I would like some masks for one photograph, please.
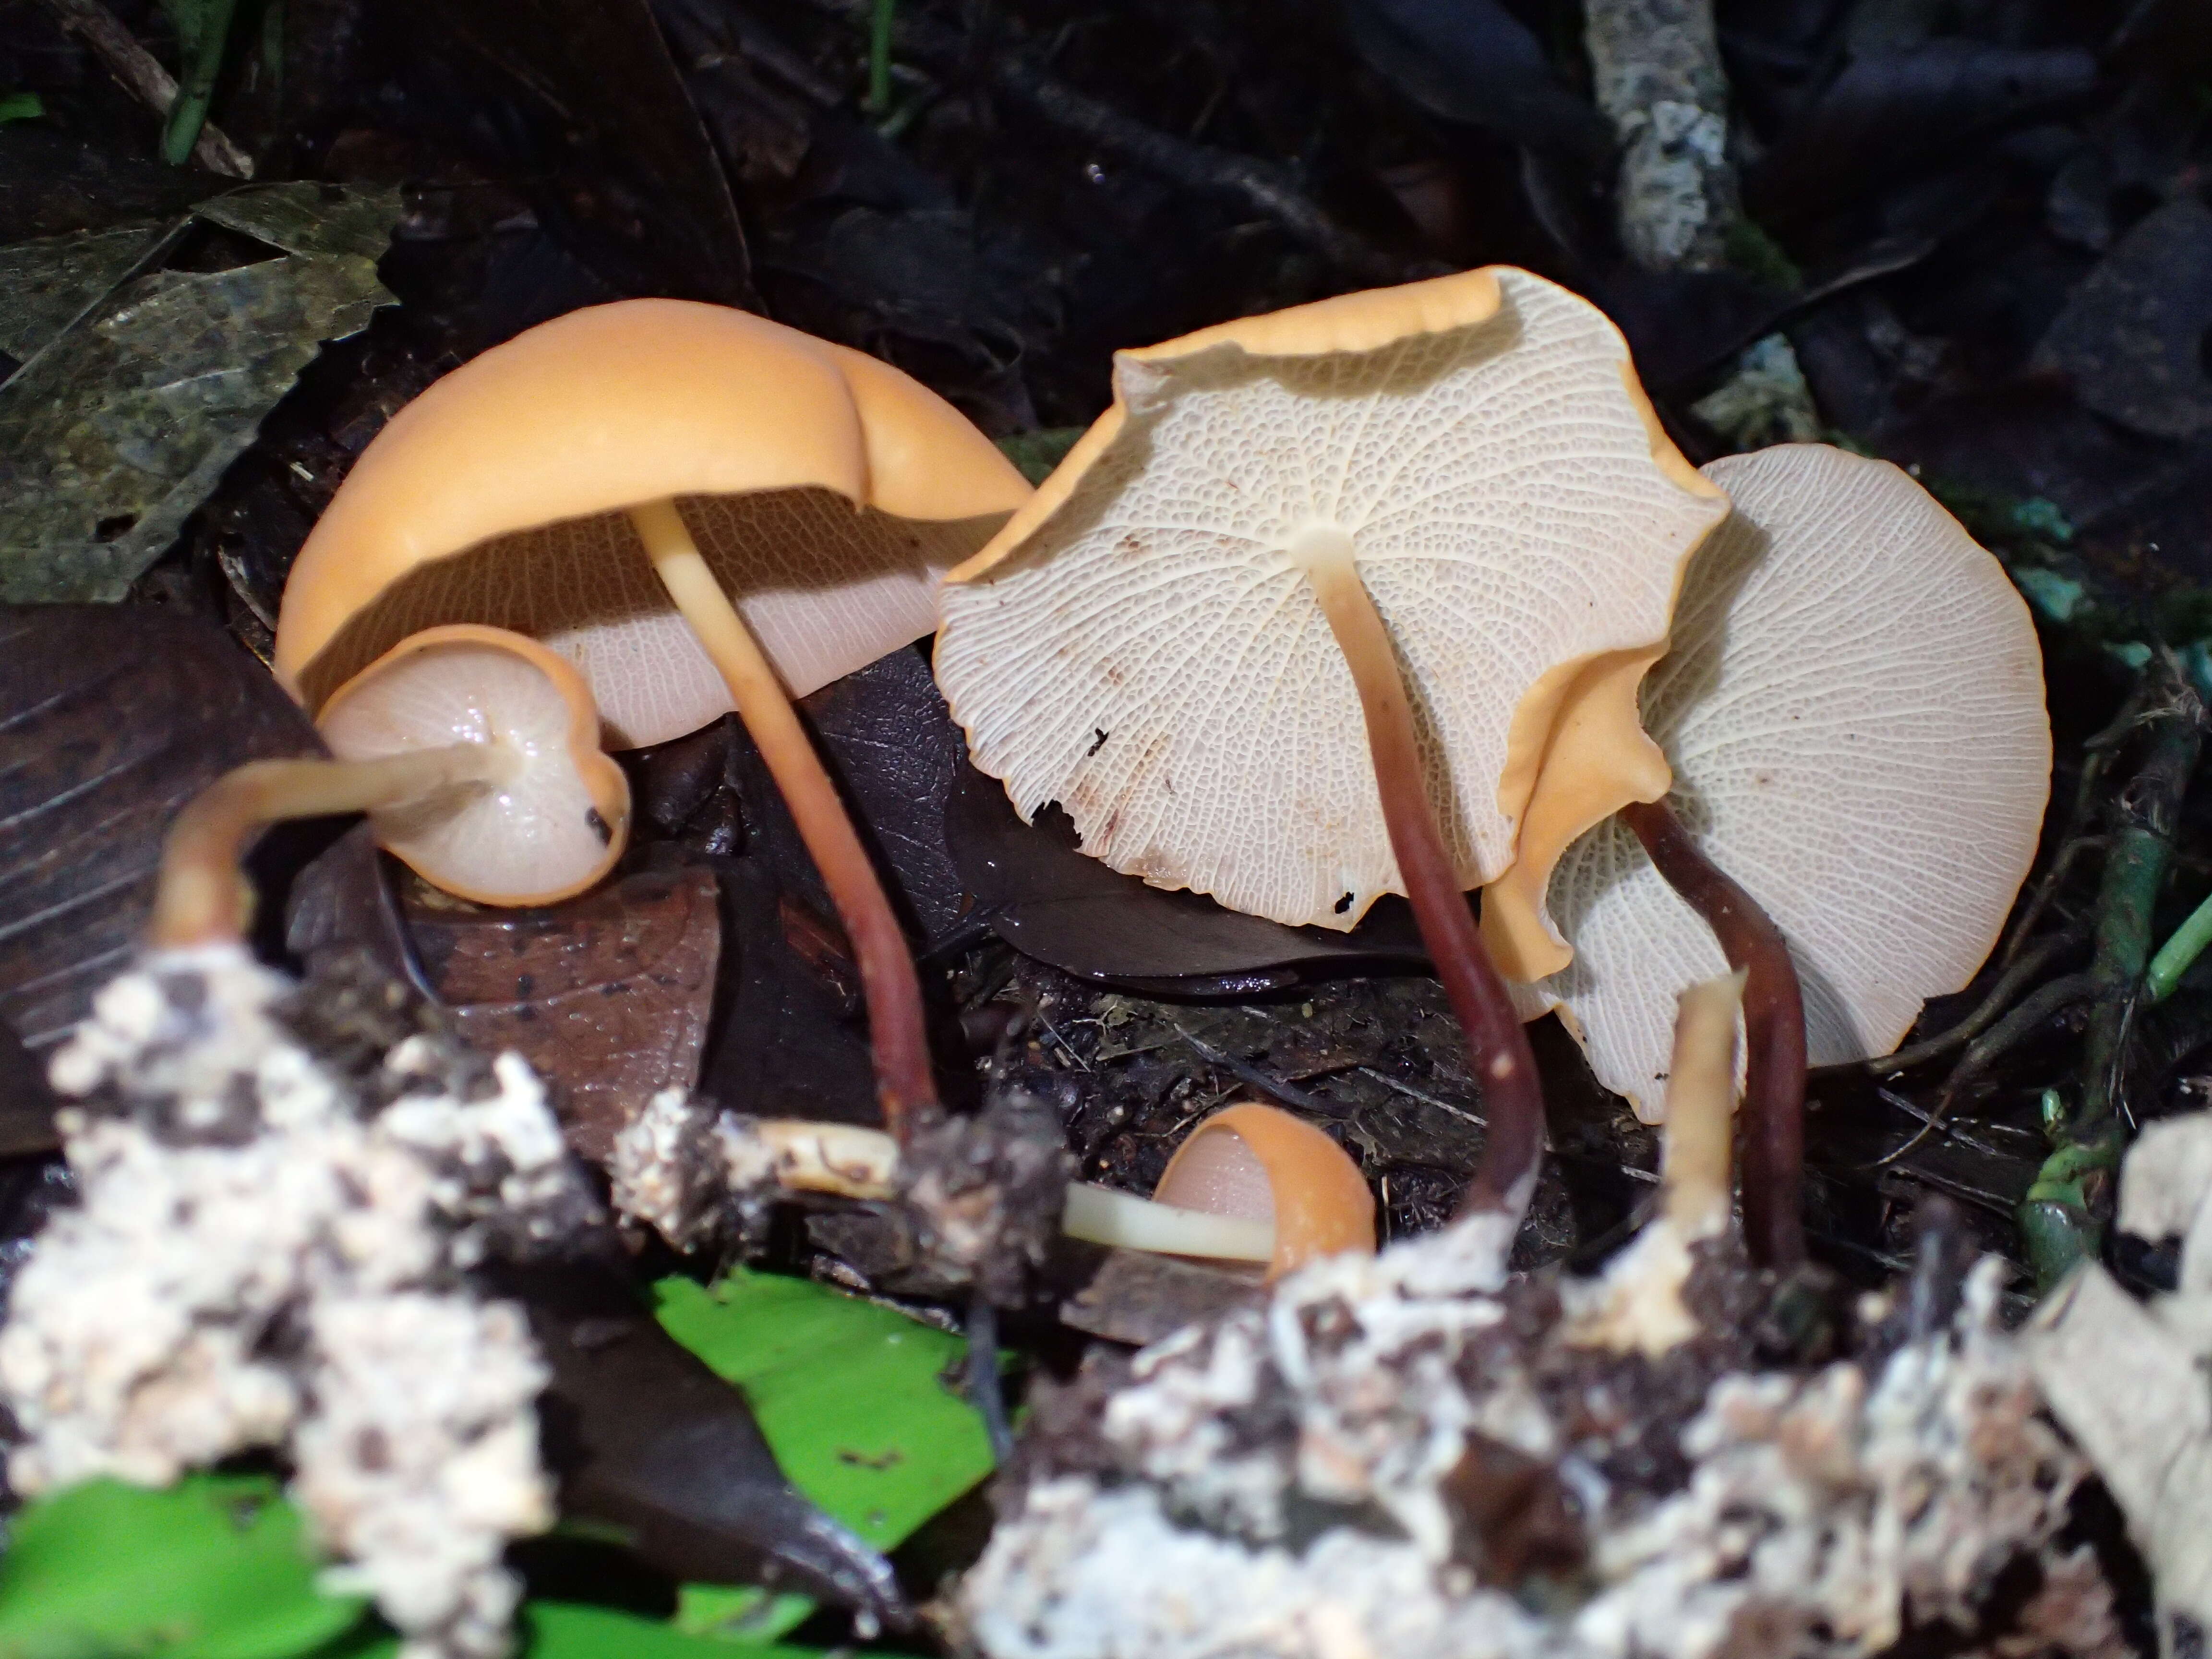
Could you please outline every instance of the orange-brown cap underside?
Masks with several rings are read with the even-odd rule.
[[[348,621],[391,584],[422,564],[516,532],[676,496],[735,496],[769,491],[827,490],[893,518],[931,523],[994,518],[1017,508],[1030,492],[1018,473],[967,420],[909,377],[873,359],[740,311],[684,301],[638,300],[585,309],[534,328],[445,376],[395,416],[364,453],[301,550],[283,598],[274,666],[296,694],[303,671]]]
[[[1325,1132],[1278,1108],[1247,1102],[1225,1109],[1206,1121],[1177,1148],[1154,1192],[1157,1201],[1174,1204],[1178,1168],[1202,1138],[1228,1133],[1240,1140],[1265,1170],[1273,1197],[1275,1234],[1269,1277],[1276,1277],[1317,1257],[1348,1252],[1373,1253],[1376,1243],[1373,1196],[1355,1163]]]

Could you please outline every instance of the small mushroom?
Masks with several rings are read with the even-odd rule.
[[[326,744],[341,761],[363,761],[461,744],[480,746],[499,758],[495,776],[404,804],[370,810],[379,842],[434,885],[480,903],[514,905],[552,903],[594,884],[619,858],[628,836],[629,792],[625,775],[598,747],[599,716],[582,678],[570,664],[535,641],[501,629],[464,624],[429,629],[403,641],[331,695],[317,723]]]
[[[1645,723],[1672,763],[1680,840],[1707,865],[1726,870],[1779,929],[1802,986],[1805,1041],[1812,1064],[1839,1063],[1889,1053],[1913,1024],[1924,999],[1963,987],[1991,949],[2034,854],[2049,789],[2051,749],[2039,648],[2027,611],[2001,567],[1921,488],[1893,465],[1802,444],[1720,459],[1705,470],[1734,501],[1735,516],[1692,563],[1676,617],[1674,647],[1644,688]],[[1651,1120],[1660,1115],[1675,997],[1723,969],[1724,946],[1639,843],[1639,827],[1614,821],[1577,842],[1548,885],[1548,912],[1575,948],[1573,963],[1534,988],[1545,1005],[1559,1007],[1602,1081]],[[1640,830],[1664,852],[1666,825],[1646,819]],[[1747,1169],[1747,1211],[1759,1170]],[[1759,1177],[1796,1181],[1794,1168]]]
[[[156,949],[188,947],[240,939],[253,902],[238,861],[258,830],[278,820],[357,811],[369,813],[380,842],[435,884],[483,903],[513,905],[552,902],[595,883],[620,855],[628,832],[629,793],[623,773],[597,748],[599,721],[586,687],[572,666],[535,641],[497,629],[457,625],[430,629],[408,639],[343,685],[326,704],[319,728],[335,758],[253,762],[224,775],[181,811],[167,839],[149,942]]]
[[[1177,1148],[1149,1202],[1106,1188],[1077,1183],[1069,1188],[1066,1226],[1071,1235],[1095,1242],[1162,1253],[1267,1262],[1271,1279],[1318,1257],[1350,1252],[1371,1255],[1376,1248],[1375,1200],[1358,1166],[1334,1139],[1314,1126],[1274,1107],[1248,1102],[1229,1106],[1205,1121]]]
[[[1469,1203],[1517,1212],[1532,1188],[1541,1144],[1541,1102],[1525,1036],[1471,918],[1464,890],[1504,877],[1539,891],[1557,851],[1626,802],[1664,794],[1668,769],[1637,721],[1637,684],[1663,647],[1680,570],[1727,505],[1672,449],[1636,383],[1620,335],[1595,307],[1527,272],[1499,267],[1316,303],[1117,356],[1115,404],[988,547],[947,577],[936,672],[979,767],[1001,778],[1024,817],[1057,800],[1093,855],[1161,887],[1189,887],[1283,922],[1349,928],[1382,892],[1405,891],[1469,1040],[1489,1100],[1491,1136]],[[1540,929],[1504,937],[1485,922],[1484,934],[1524,976],[1559,965],[1567,952]]]
[[[394,417],[364,453],[302,550],[285,592],[274,659],[280,678],[313,710],[361,666],[407,634],[444,622],[486,623],[531,634],[578,665],[618,746],[641,745],[687,732],[735,707],[783,793],[853,944],[869,1006],[879,1097],[895,1129],[936,1105],[918,989],[904,940],[877,876],[789,701],[929,631],[936,574],[979,546],[1030,492],[1012,465],[951,406],[886,364],[736,310],[655,299],[592,307],[539,325],[447,375]]]

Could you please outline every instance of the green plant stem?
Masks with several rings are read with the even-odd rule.
[[[2167,940],[2153,958],[2144,981],[2144,997],[2153,1004],[2164,1001],[2175,989],[2182,977],[2212,942],[2212,896],[2208,896]]]
[[[184,52],[177,97],[169,111],[162,140],[162,157],[170,166],[180,166],[191,157],[208,116],[225,51],[236,0],[203,0],[195,7],[173,7]]]
[[[880,117],[887,113],[890,108],[892,35],[897,0],[872,0],[868,67],[867,108],[872,114]]]
[[[2149,671],[2166,678],[2163,704],[2148,714],[2148,750],[2138,772],[2120,795],[2097,902],[2089,1018],[2081,1071],[2080,1109],[2060,1124],[2053,1151],[2020,1210],[2021,1222],[2040,1287],[2046,1289],[2099,1249],[2112,1206],[2112,1178],[2127,1136],[2122,1099],[2130,1030],[2144,990],[2154,905],[2166,875],[2181,801],[2200,753],[2204,710],[2195,693],[2170,665]]]

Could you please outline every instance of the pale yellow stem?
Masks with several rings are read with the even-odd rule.
[[[1736,1087],[1737,1031],[1746,974],[1741,969],[1692,985],[1680,994],[1666,1093],[1662,1176],[1664,1217],[1686,1243],[1716,1236],[1726,1229],[1731,1212],[1731,1145]]]
[[[1274,1253],[1275,1229],[1272,1222],[1167,1205],[1089,1183],[1071,1182],[1064,1200],[1062,1228],[1068,1236],[1097,1243],[1155,1253],[1253,1262],[1271,1261]]]
[[[915,1120],[937,1109],[918,981],[906,940],[866,851],[773,666],[703,558],[672,500],[633,507],[629,515],[667,592],[724,679],[738,714],[766,763],[821,874],[855,952],[868,1009],[877,1087],[886,1124],[902,1142]]]
[[[269,824],[287,819],[398,808],[460,787],[495,784],[511,776],[516,757],[493,744],[465,743],[374,758],[342,761],[311,758],[255,762],[234,769],[207,787],[178,815],[166,837],[149,941],[157,950],[240,940],[251,921],[254,896],[240,863],[254,838]]]

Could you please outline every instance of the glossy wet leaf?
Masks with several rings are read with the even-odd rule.
[[[244,760],[320,752],[311,724],[258,663],[229,635],[195,618],[142,606],[0,606],[0,1014],[35,1054],[48,1051],[85,1012],[93,991],[126,961],[149,914],[161,837],[172,817],[208,781]],[[255,867],[265,869],[302,845],[297,833],[276,832],[264,844]]]
[[[809,1281],[739,1269],[708,1289],[681,1277],[663,1279],[654,1287],[659,1320],[672,1334],[744,1393],[786,1474],[809,1498],[878,1548],[890,1548],[991,1472],[991,1453],[981,1419],[942,1379],[963,1364],[965,1342],[895,1311]]]
[[[30,357],[109,290],[173,233],[169,224],[141,222],[116,228],[34,240],[0,248],[0,350],[21,360]]]
[[[324,342],[356,332],[390,296],[378,282],[374,262],[399,211],[397,190],[297,183],[252,187],[199,205],[195,216],[283,250],[276,257],[217,271],[147,270],[100,296],[60,333],[46,340],[0,388],[0,598],[15,602],[114,601],[167,546]],[[18,250],[15,258],[57,263],[55,250]],[[104,242],[80,252],[112,259],[117,245]]]
[[[0,1564],[0,1654],[6,1659],[83,1659],[101,1655],[159,1656],[159,1659],[275,1659],[309,1651],[353,1627],[363,1615],[361,1599],[322,1595],[299,1517],[267,1476],[194,1475],[169,1490],[148,1491],[107,1480],[90,1483],[35,1502],[14,1520],[9,1552]]]
[[[545,1079],[571,1144],[590,1158],[605,1159],[615,1137],[658,1090],[696,1084],[714,995],[721,941],[716,880],[710,867],[638,871],[560,905],[503,911],[468,905],[415,885],[408,923],[424,970],[466,1038],[489,1053],[514,1048]]]
[[[540,1407],[542,1455],[559,1480],[562,1515],[604,1528],[649,1565],[680,1581],[798,1592],[861,1610],[887,1626],[901,1627],[910,1615],[888,1563],[853,1530],[808,1502],[781,1468],[742,1394],[672,1336],[635,1296],[627,1261],[617,1250],[597,1261],[495,1272],[491,1287],[523,1301],[553,1377]]]

